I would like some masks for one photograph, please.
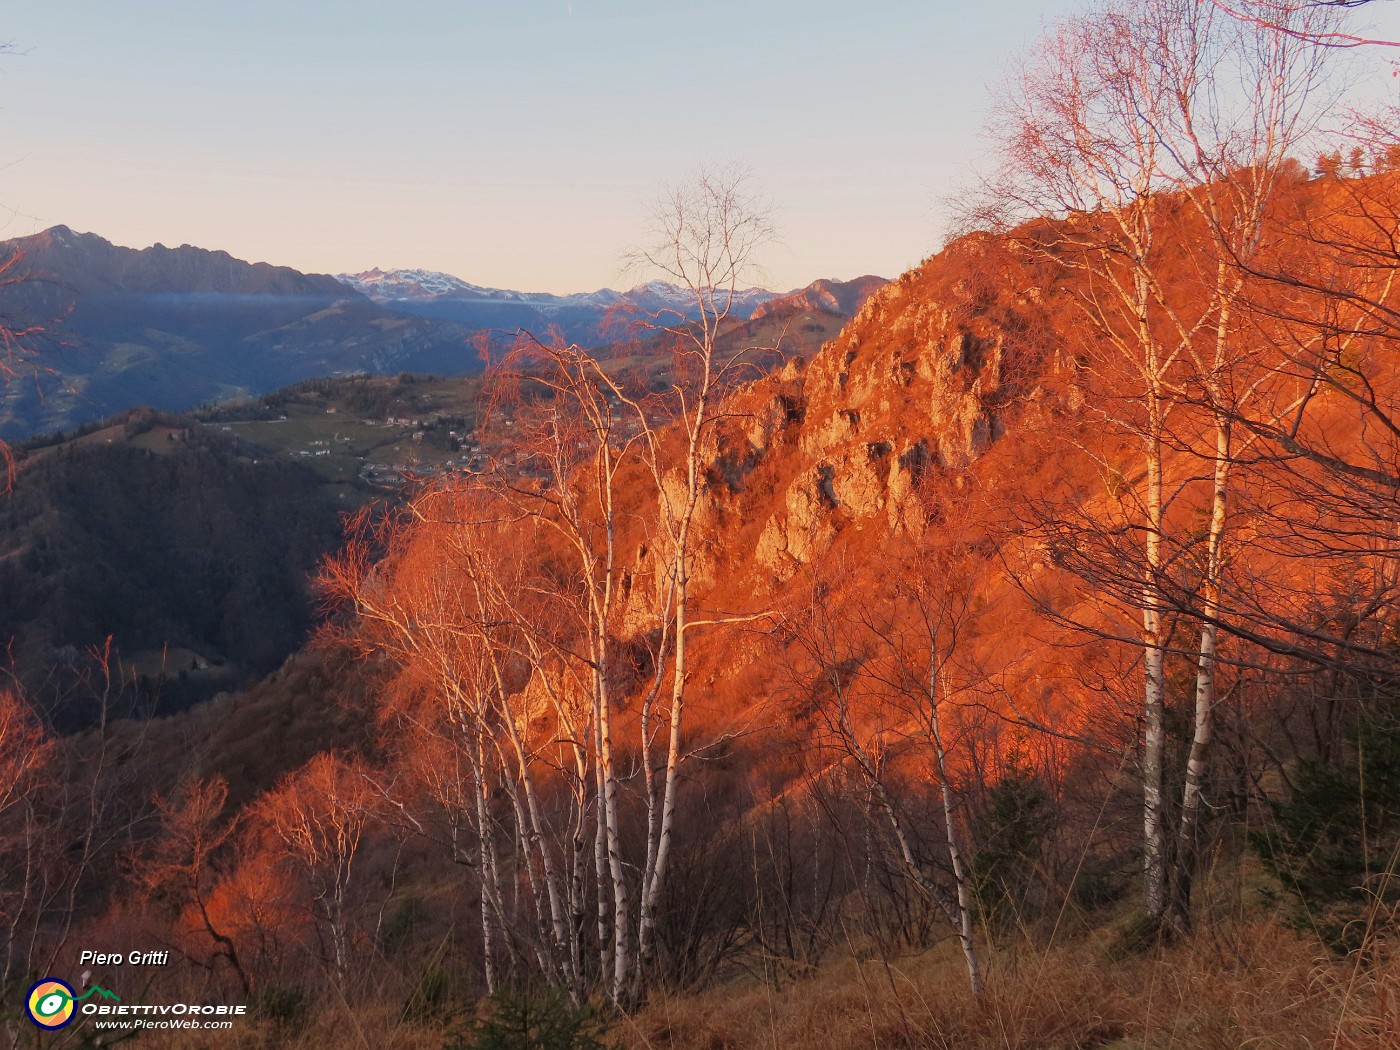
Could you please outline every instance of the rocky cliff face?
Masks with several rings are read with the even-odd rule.
[[[1044,278],[995,238],[974,235],[871,295],[854,319],[808,363],[792,362],[780,373],[760,381],[739,397],[742,422],[724,435],[713,475],[726,481],[715,487],[709,513],[757,521],[757,533],[739,540],[755,586],[779,585],[829,550],[843,531],[877,523],[880,530],[919,527],[911,498],[916,481],[930,472],[963,473],[994,449],[1012,423],[1031,409],[1042,416],[1069,403],[1043,335],[1048,326]],[[732,550],[721,557],[730,572],[737,561]]]

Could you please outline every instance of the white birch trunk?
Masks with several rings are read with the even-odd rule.
[[[942,799],[947,847],[956,885],[958,937],[964,957],[971,993],[979,997],[983,989],[980,967],[974,939],[972,897],[969,875],[964,866],[958,845],[954,821],[954,810],[947,772],[946,751],[943,741],[936,685],[931,669],[929,688],[930,722]],[[936,660],[936,653],[930,653],[931,668]]]
[[[1202,622],[1197,662],[1193,732],[1185,774],[1176,859],[1178,887],[1174,894],[1179,920],[1189,924],[1190,889],[1197,846],[1209,752],[1214,735],[1218,661],[1218,624],[1222,563],[1221,553],[1228,513],[1228,485],[1231,463],[1228,424],[1218,419],[1216,431],[1217,445],[1213,484],[1212,511],[1207,543],[1205,578],[1203,584]]]
[[[1167,870],[1167,843],[1164,808],[1164,768],[1166,737],[1165,714],[1165,643],[1159,577],[1162,567],[1163,494],[1160,404],[1155,389],[1151,396],[1147,462],[1147,512],[1146,559],[1143,592],[1144,690],[1144,734],[1141,773],[1143,784],[1143,802],[1144,902],[1146,914],[1155,921],[1160,920],[1166,908]]]

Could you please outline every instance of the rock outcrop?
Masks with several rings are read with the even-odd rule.
[[[898,528],[909,519],[915,484],[929,472],[959,473],[967,470],[1000,440],[1011,419],[1042,396],[1048,358],[1042,334],[1048,327],[1042,277],[998,239],[973,235],[873,293],[842,332],[803,367],[793,362],[780,374],[761,381],[741,396],[744,424],[719,457],[721,463],[744,460],[747,470],[729,487],[746,493],[747,511],[763,518],[750,555],[757,575],[780,583],[829,549],[842,528],[878,521],[881,527]],[[751,482],[771,479],[771,493]]]

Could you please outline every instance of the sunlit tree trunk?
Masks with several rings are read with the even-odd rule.
[[[766,208],[748,191],[743,171],[703,170],[661,200],[654,216],[653,243],[634,252],[634,264],[659,272],[685,289],[698,318],[652,316],[645,326],[675,340],[672,427],[683,440],[681,462],[672,465],[663,454],[664,437],[655,422],[642,415],[644,447],[655,490],[659,531],[669,546],[659,614],[671,613],[669,655],[663,645],[659,655],[671,661],[666,746],[658,768],[652,766],[652,696],[644,701],[641,745],[647,768],[648,850],[643,869],[638,934],[638,968],[634,999],[641,996],[655,953],[657,911],[666,885],[675,827],[689,671],[690,632],[704,625],[692,620],[692,578],[697,510],[704,487],[705,458],[713,444],[717,400],[751,365],[757,348],[743,347],[726,355],[719,345],[741,284],[754,262],[753,255],[773,234]],[[678,493],[667,483],[673,472],[681,479]]]
[[[981,969],[975,945],[973,919],[974,902],[970,874],[966,869],[958,842],[952,793],[939,709],[937,673],[938,654],[932,652],[928,696],[928,715],[943,808],[945,839],[956,887],[958,935],[972,994],[980,995],[982,991]]]
[[[1137,592],[1131,599],[1115,582],[1127,573],[1083,559],[1074,570],[1139,607],[1144,681],[1140,772],[1143,784],[1144,908],[1158,922],[1169,908],[1170,882],[1189,892],[1189,879],[1174,877],[1194,860],[1203,784],[1218,700],[1219,620],[1232,460],[1228,402],[1252,390],[1232,334],[1233,311],[1241,289],[1240,265],[1257,246],[1261,217],[1286,152],[1305,130],[1309,94],[1320,81],[1321,67],[1308,51],[1305,32],[1284,37],[1251,22],[1229,20],[1208,0],[1121,0],[1067,20],[1029,58],[1002,107],[1006,158],[996,196],[1020,214],[1067,214],[1051,249],[1027,237],[1027,247],[1082,274],[1088,289],[1080,295],[1102,363],[1106,390],[1136,380],[1113,423],[1141,449],[1142,489],[1133,504],[1120,499],[1129,526],[1143,535]],[[1193,733],[1179,823],[1171,835],[1165,770],[1167,657],[1178,643],[1167,635],[1169,613],[1199,617]],[[1198,580],[1186,592],[1177,567],[1196,541],[1171,506],[1194,499],[1201,486],[1178,461],[1197,454],[1210,465],[1209,520]],[[1173,231],[1192,229],[1180,216],[1193,213],[1204,230],[1205,276],[1193,285],[1174,270],[1159,246],[1171,220]],[[1316,26],[1315,11],[1289,8],[1290,16]],[[1100,551],[1122,547],[1106,538]],[[1184,901],[1176,918],[1188,920]]]

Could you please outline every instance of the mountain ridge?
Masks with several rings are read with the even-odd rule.
[[[307,274],[290,267],[238,259],[225,251],[200,248],[186,243],[172,249],[159,242],[141,250],[118,245],[95,233],[77,232],[62,223],[35,234],[0,242],[0,247],[20,256],[20,274],[27,280],[60,280],[64,285],[88,291],[117,291],[141,294],[216,292],[230,294],[282,296],[302,295],[353,298],[331,275]]]
[[[481,286],[443,272],[420,269],[376,269],[337,276],[346,286],[382,306],[406,314],[506,332],[559,330],[566,340],[587,347],[598,347],[616,340],[625,323],[619,312],[678,319],[699,317],[695,297],[690,290],[656,279],[623,291],[607,288],[561,295],[543,292],[526,292]],[[765,289],[753,287],[734,291],[732,315],[736,320],[747,321],[759,306],[782,295]]]
[[[606,287],[590,292],[564,293],[528,292],[477,285],[445,272],[422,269],[381,269],[377,267],[357,274],[344,273],[336,275],[342,283],[376,301],[386,303],[449,297],[467,301],[506,302],[527,304],[541,308],[584,307],[608,308],[623,302],[630,302],[644,309],[662,307],[685,310],[693,304],[694,294],[689,290],[671,282],[652,280],[622,291]],[[752,286],[734,291],[735,312],[747,319],[760,304],[792,294]]]
[[[310,377],[358,371],[388,374],[401,371],[465,374],[480,369],[480,360],[468,340],[474,328],[452,320],[417,317],[385,308],[327,275],[307,275],[291,268],[241,261],[226,253],[189,246],[128,249],[95,235],[57,225],[41,233],[0,243],[13,261],[0,290],[0,318],[28,336],[6,362],[13,381],[0,387],[0,439],[20,440],[37,433],[60,431],[142,404],[179,412],[207,402],[269,392]]]
[[[659,319],[663,323],[699,316],[694,292],[670,282],[655,279],[621,291],[610,288],[565,294],[519,291],[478,285],[444,272],[422,269],[373,269],[356,274],[338,274],[338,280],[380,305],[419,316],[451,320],[489,329],[542,331],[555,327],[570,341],[586,347],[602,346],[618,337],[620,311]],[[868,275],[845,281],[823,278],[786,293],[754,286],[734,290],[730,318],[737,322],[771,321],[816,314],[848,319],[886,279]]]
[[[889,282],[888,278],[872,275],[865,275],[846,281],[823,278],[814,281],[806,287],[758,305],[750,319],[757,320],[782,314],[818,312],[847,317],[851,317],[858,313],[868,299]]]
[[[628,316],[673,321],[695,316],[694,295],[659,279],[619,292],[609,288],[563,296],[488,288],[431,270],[370,271],[337,277],[236,258],[228,253],[194,246],[131,248],[61,225],[0,244],[14,261],[0,290],[0,317],[14,329],[28,331],[28,343],[5,362],[14,380],[0,387],[0,441],[62,431],[141,405],[179,413],[201,404],[269,393],[307,379],[346,373],[471,375],[483,366],[471,337],[480,332],[557,331],[573,343],[602,350],[626,335]],[[736,289],[728,337],[760,345],[783,345],[785,353],[809,354],[831,337],[882,280],[867,276],[848,283],[824,279],[786,295],[759,288]]]

